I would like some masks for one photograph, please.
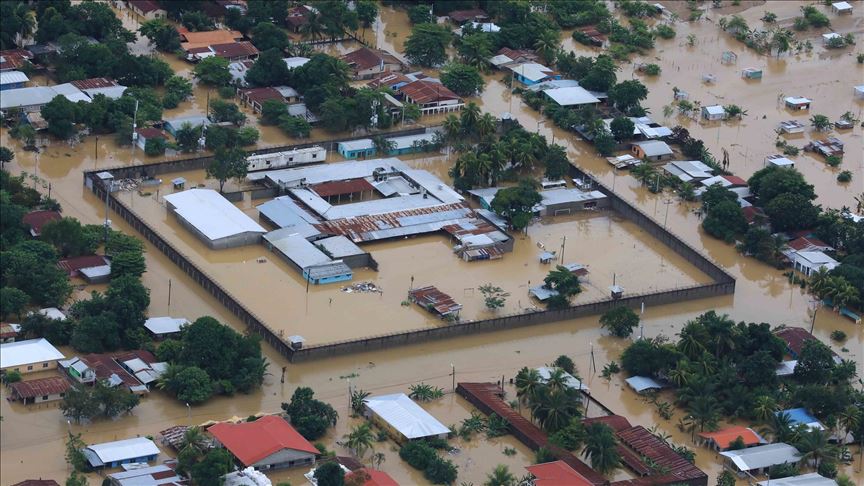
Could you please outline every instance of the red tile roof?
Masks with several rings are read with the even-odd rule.
[[[301,5],[301,6],[294,7],[288,10],[286,21],[288,23],[293,27],[297,28],[308,23],[308,17],[310,13],[307,7]]]
[[[415,103],[420,105],[448,100],[460,100],[459,96],[454,93],[440,83],[423,80],[417,80],[401,87],[397,90]]]
[[[815,336],[805,329],[798,327],[787,327],[776,332],[775,334],[785,342],[792,355],[797,358],[803,348],[804,343],[811,340],[818,340]],[[838,356],[833,350],[832,351],[833,356]]]
[[[612,415],[610,416],[605,416],[586,418],[582,420],[583,424],[587,426],[593,423],[602,423],[610,427],[616,432],[629,428],[632,426],[624,416]]]
[[[144,14],[161,9],[160,5],[156,2],[152,0],[129,0],[130,6],[133,6]]]
[[[61,219],[62,217],[60,213],[56,211],[32,211],[32,212],[25,214],[22,219],[22,223],[30,227],[35,235],[37,236],[41,234],[42,227],[48,222]]]
[[[832,247],[826,243],[816,238],[810,238],[802,236],[787,243],[788,246],[793,249],[799,251],[826,251],[832,249]]]
[[[113,354],[111,353],[98,354],[97,353],[80,356],[81,361],[94,370],[98,380],[106,380],[110,378],[112,374],[116,374],[124,383],[128,387],[138,386],[143,385],[136,377],[128,372],[120,363],[136,358],[140,359],[146,363],[151,364],[157,361],[154,355],[148,351],[144,350],[135,350]]]
[[[397,58],[385,50],[379,50],[362,47],[341,57],[341,59],[356,71],[361,71],[375,67],[384,64],[402,64]]]
[[[350,483],[360,486],[400,486],[392,477],[382,471],[372,469],[362,468],[346,475],[345,480],[346,484]],[[361,483],[353,482],[358,481],[362,478],[365,478],[365,481]]]
[[[753,430],[742,426],[733,426],[714,432],[704,432],[697,434],[701,437],[711,440],[721,449],[727,449],[738,437],[742,438],[746,446],[756,445],[761,443],[760,438]]]
[[[70,383],[63,377],[56,376],[46,378],[16,382],[10,385],[15,395],[23,399],[27,398],[31,398],[64,393],[71,387]]]
[[[93,78],[75,81],[72,81],[70,84],[82,90],[87,89],[104,88],[106,87],[117,86],[117,84],[114,80],[107,78],[102,77],[100,78]]]
[[[536,478],[533,484],[536,486],[559,486],[563,485],[572,486],[592,486],[592,483],[564,462],[559,460],[557,461],[529,466],[524,467]]]
[[[155,138],[167,138],[161,130],[154,128],[150,127],[141,128],[137,129],[138,135],[146,139]]]
[[[219,57],[228,58],[249,57],[257,55],[259,52],[251,42],[247,41],[210,45],[211,50]]]
[[[752,206],[742,207],[742,212],[745,218],[748,223],[753,223],[757,216],[765,217],[764,211],[760,208]]]
[[[254,102],[261,104],[268,100],[275,99],[280,101],[284,101],[284,98],[279,91],[272,87],[258,87],[260,88],[239,89],[239,94],[240,98],[245,100],[250,103]]]
[[[7,339],[17,337],[18,331],[9,323],[0,323],[0,339]]]
[[[317,194],[322,197],[346,194],[351,194],[366,191],[374,191],[374,187],[369,182],[362,178],[341,181],[334,181],[322,183],[312,186],[311,189]]]
[[[215,438],[247,467],[252,465],[284,449],[291,449],[317,455],[319,451],[296,431],[291,425],[282,418],[277,416],[265,416],[253,422],[246,422],[237,424],[221,423],[212,426],[207,429]]]
[[[60,268],[72,276],[82,269],[86,268],[106,265],[108,263],[105,257],[100,255],[88,255],[60,260],[57,264]]]

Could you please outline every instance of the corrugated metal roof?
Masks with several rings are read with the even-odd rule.
[[[333,258],[337,259],[349,256],[360,255],[367,253],[343,235],[335,236],[321,239],[315,241],[315,244],[321,246],[327,250]]]
[[[321,265],[329,263],[333,260],[325,254],[313,244],[298,234],[282,235],[277,232],[271,232],[264,235],[264,239],[287,258],[303,269],[317,265]]]
[[[835,480],[821,476],[817,473],[810,473],[801,475],[763,481],[756,483],[760,486],[835,486],[838,484]]]
[[[92,466],[99,466],[113,462],[131,459],[153,455],[158,455],[160,451],[153,441],[143,436],[134,438],[91,445],[84,449],[85,454],[89,451],[88,458]],[[94,455],[98,462],[94,463]]]
[[[163,316],[165,317],[152,317],[147,319],[144,324],[145,327],[154,334],[160,334],[175,333],[179,332],[181,328],[189,324],[188,320],[184,318],[178,318]]]
[[[366,398],[364,402],[369,409],[407,438],[412,439],[448,434],[451,430],[437,420],[403,393]]]
[[[785,463],[797,463],[800,459],[800,452],[794,447],[784,443],[774,443],[740,450],[720,452],[721,455],[730,459],[735,466],[741,471],[748,471],[768,467]]]
[[[56,360],[65,358],[63,354],[44,338],[33,339],[0,344],[0,368],[4,369],[9,368],[13,368],[29,364],[38,363]]]
[[[0,72],[0,85],[3,85],[17,83],[25,83],[29,81],[29,79],[25,73],[18,71],[8,71],[4,72]]]
[[[630,387],[634,389],[638,394],[646,390],[653,389],[661,389],[666,387],[652,378],[648,377],[638,376],[633,376],[625,380]]]
[[[243,233],[263,233],[267,231],[250,218],[216,191],[208,189],[191,189],[185,191],[164,196],[165,200],[175,207],[175,212],[211,240],[215,240]]]

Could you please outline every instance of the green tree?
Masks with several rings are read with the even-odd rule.
[[[710,396],[700,396],[693,401],[688,409],[690,418],[697,424],[700,432],[704,431],[706,427],[710,430],[716,430],[721,414],[721,409],[718,404],[716,399]]]
[[[48,124],[47,131],[58,138],[65,140],[71,138],[75,133],[75,125],[78,115],[78,107],[63,95],[57,95],[48,103],[41,108],[41,115]]]
[[[596,150],[603,156],[611,156],[613,153],[616,146],[616,142],[614,136],[608,131],[604,129],[594,137],[594,143]]]
[[[262,104],[261,117],[261,124],[266,125],[278,125],[280,118],[288,113],[286,104],[277,100],[267,100]]]
[[[196,151],[199,146],[199,139],[202,134],[202,129],[198,127],[193,127],[190,122],[185,122],[175,131],[175,141],[180,151],[187,153]]]
[[[84,420],[88,420],[99,414],[99,404],[88,388],[81,386],[73,386],[65,393],[64,397],[59,406],[64,416],[78,423]],[[76,470],[83,470],[86,464],[86,458],[81,463],[81,468],[78,467],[77,460],[77,456],[70,454],[69,445],[67,441],[67,462],[70,462]],[[73,437],[70,432],[70,441]],[[76,437],[80,440],[80,434]]]
[[[817,470],[821,463],[825,461],[832,462],[836,461],[839,451],[836,445],[829,442],[829,432],[815,428],[811,428],[802,433],[800,438],[795,444],[796,448],[800,451],[802,459],[806,461],[812,461]]]
[[[572,359],[568,356],[564,355],[560,355],[553,361],[552,365],[572,375],[576,374],[576,369],[575,364]]]
[[[634,134],[633,132],[635,125],[631,119],[626,117],[616,117],[611,121],[610,128],[611,132],[615,138],[619,143],[631,139]]]
[[[311,126],[308,121],[301,117],[293,116],[286,114],[279,118],[279,127],[287,134],[296,138],[303,138],[308,137],[311,131]]]
[[[486,70],[489,65],[489,58],[492,57],[492,39],[487,33],[473,33],[464,35],[459,44],[457,50],[463,62],[480,70]]]
[[[356,5],[356,10],[358,19],[363,25],[364,29],[370,27],[375,21],[378,15],[378,8],[377,3],[372,0],[359,0]]]
[[[259,51],[264,52],[271,49],[275,49],[280,52],[287,47],[290,43],[287,35],[285,31],[275,25],[271,22],[261,22],[252,29],[251,38],[253,43]]]
[[[707,216],[702,224],[705,231],[712,236],[727,241],[732,241],[735,235],[743,232],[747,229],[747,224],[740,207],[737,202],[723,201],[709,208]]]
[[[829,347],[817,340],[809,340],[804,342],[793,375],[799,382],[807,384],[826,384],[834,368],[834,357]]]
[[[358,457],[362,460],[368,450],[372,449],[375,442],[375,435],[368,423],[362,423],[352,428],[349,434],[346,434],[343,438],[347,439],[346,446],[353,450]]]
[[[821,208],[812,204],[811,200],[801,194],[788,193],[777,195],[765,207],[765,211],[771,220],[772,228],[777,231],[785,231],[810,228],[815,224],[821,210]]]
[[[282,408],[289,415],[291,424],[296,428],[301,435],[308,440],[316,440],[325,434],[328,428],[334,426],[338,418],[337,412],[329,405],[314,398],[314,391],[307,387],[299,387],[294,391],[290,403],[283,403]]]
[[[609,100],[616,107],[623,112],[628,113],[635,108],[640,108],[640,101],[647,98],[648,92],[647,88],[638,80],[626,80],[611,87],[608,92]]]
[[[44,241],[53,245],[63,257],[77,256],[88,254],[92,254],[98,244],[92,233],[87,232],[77,219],[69,217],[65,217],[58,220],[50,221],[43,226],[40,238]]]
[[[236,104],[217,99],[212,101],[210,104],[210,116],[214,122],[230,122],[240,127],[246,120],[246,115],[241,112]]]
[[[553,390],[548,386],[540,388],[532,403],[532,414],[540,423],[543,429],[550,433],[554,433],[562,429],[568,425],[574,417],[579,417],[581,414],[579,406],[580,403],[579,396],[568,388]]]
[[[343,486],[345,483],[345,474],[338,462],[334,461],[329,461],[317,467],[314,474],[317,484],[324,486]]]
[[[581,86],[588,90],[606,92],[610,90],[616,83],[616,72],[619,68],[611,57],[602,54],[597,56],[590,66],[585,72],[583,76],[577,76]],[[629,94],[629,90],[624,88],[618,88],[624,92],[618,94],[622,96]]]
[[[633,331],[639,324],[640,318],[631,308],[620,306],[612,309],[604,313],[600,318],[601,327],[606,328],[614,336],[623,338],[631,335]]]
[[[565,267],[558,265],[555,269],[551,270],[544,279],[544,286],[554,290],[564,299],[563,303],[565,307],[569,304],[569,299],[578,294],[582,291],[578,277]]]
[[[763,206],[768,205],[777,196],[784,193],[791,193],[799,195],[811,200],[815,199],[816,195],[813,186],[807,183],[802,174],[794,169],[790,169],[773,166],[770,166],[755,172],[748,180],[748,185],[757,196]]]
[[[491,473],[487,474],[486,480],[483,484],[486,486],[516,486],[517,480],[506,465],[497,465]]]
[[[246,176],[248,169],[245,152],[239,148],[235,147],[228,149],[218,149],[212,162],[206,168],[206,173],[208,178],[216,179],[219,183],[219,192],[223,192],[225,182],[231,178],[239,180]]]
[[[146,140],[144,153],[148,156],[154,156],[163,155],[167,146],[165,139],[161,138],[151,138]]]
[[[515,380],[515,384],[517,392],[517,396],[520,400],[530,402],[538,394],[543,382],[539,373],[536,369],[524,367],[517,373]]]
[[[451,32],[444,27],[430,23],[423,23],[414,26],[410,35],[405,42],[405,54],[411,63],[422,66],[431,67],[437,66],[443,64],[447,58],[446,49],[449,45],[451,40]]]
[[[121,347],[122,342],[121,335],[121,330],[115,317],[109,313],[106,313],[98,315],[92,316],[87,316],[81,319],[75,327],[71,339],[71,344],[77,351],[88,353],[98,353],[108,351],[113,351]]]
[[[409,19],[412,24],[424,24],[432,22],[432,6],[425,4],[417,4],[408,8],[408,15]]]
[[[65,460],[72,468],[74,472],[81,472],[86,471],[89,466],[87,459],[83,452],[86,445],[81,438],[81,434],[72,434],[70,430],[67,434],[65,445]]]
[[[13,151],[6,147],[0,147],[0,167],[4,164],[12,161],[15,155]]]
[[[734,475],[728,470],[724,470],[718,477],[716,486],[735,486],[736,482]]]
[[[26,307],[29,302],[29,296],[19,289],[11,287],[2,287],[0,290],[0,315],[4,319],[11,315],[15,315],[20,320],[22,312]]]
[[[582,454],[586,458],[590,459],[591,467],[602,474],[609,474],[620,466],[620,456],[617,450],[617,443],[613,431],[608,425],[600,423],[592,423],[586,429],[587,438],[585,448]]]
[[[289,78],[289,70],[284,60],[281,49],[272,48],[268,50],[263,50],[253,65],[247,72],[245,76],[245,81],[252,86],[278,86],[286,83]]]
[[[65,486],[87,486],[88,484],[87,478],[82,475],[80,475],[77,471],[73,471],[70,475],[65,482]]]
[[[506,301],[506,299],[510,294],[501,288],[490,283],[479,286],[479,289],[484,298],[485,307],[490,310],[495,310],[503,307]]]
[[[246,146],[253,145],[259,140],[260,134],[258,130],[253,126],[245,126],[240,128],[236,132],[236,136],[237,144],[241,146]]]
[[[533,207],[541,202],[542,198],[536,188],[536,182],[527,179],[521,181],[517,186],[499,190],[496,194],[491,203],[491,208],[498,214],[507,219],[512,227],[517,230],[523,229],[530,223],[533,213]]]
[[[165,83],[165,95],[163,98],[163,106],[166,108],[174,108],[181,102],[189,98],[192,94],[193,90],[191,82],[183,77],[174,75],[167,79]]]
[[[441,80],[444,85],[458,95],[467,97],[476,95],[482,92],[485,84],[484,80],[477,69],[473,66],[456,62],[452,62],[445,65],[441,72]]]
[[[192,467],[190,472],[190,476],[194,484],[203,485],[213,485],[220,484],[223,476],[233,470],[233,461],[231,455],[226,449],[220,448],[214,448],[207,452],[203,459]]]
[[[175,376],[171,377],[171,382],[165,386],[173,392],[180,401],[192,404],[202,403],[208,400],[213,394],[213,387],[210,378],[206,372],[200,368],[193,366],[182,368]]]
[[[135,277],[140,277],[146,270],[146,263],[143,254],[139,252],[124,252],[114,256],[111,262],[111,274],[112,278],[121,277],[125,275],[131,275]]]
[[[194,76],[200,81],[206,84],[217,87],[227,85],[232,79],[228,66],[229,63],[227,59],[216,56],[211,56],[200,61],[195,67],[193,71]]]
[[[180,40],[179,35],[176,29],[164,19],[154,19],[143,22],[139,28],[139,32],[150,40],[160,51],[167,52],[174,52],[180,49]]]
[[[51,246],[43,242],[27,242],[32,245],[20,244],[8,251],[3,252],[0,258],[0,266],[2,273],[0,285],[7,287],[15,287],[26,293],[33,304],[43,306],[61,306],[71,294],[71,286],[65,273],[56,266],[57,257]],[[34,249],[44,250],[41,254]]]

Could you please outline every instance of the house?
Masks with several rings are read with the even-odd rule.
[[[526,62],[509,67],[513,73],[513,78],[526,86],[530,86],[539,83],[552,80],[557,80],[561,79],[561,75],[550,68],[544,65],[534,62]]]
[[[594,484],[563,461],[558,460],[551,462],[538,464],[524,467],[533,477],[533,486],[559,486],[563,485],[572,486],[592,486]]]
[[[387,87],[391,89],[395,92],[400,88],[405,85],[413,81],[402,73],[390,73],[384,73],[377,76],[367,83],[367,86],[374,88]]]
[[[791,249],[797,251],[834,251],[834,248],[819,239],[807,236],[801,236],[788,242],[786,246]]]
[[[663,170],[668,174],[676,177],[683,182],[696,183],[713,177],[713,169],[700,161],[693,161],[675,161],[668,163],[663,166]]]
[[[773,443],[739,450],[719,452],[726,458],[727,466],[742,473],[748,473],[752,476],[758,475],[764,473],[771,467],[787,463],[792,464],[797,464],[801,459],[801,453],[793,446],[783,443]]]
[[[822,34],[823,46],[830,47],[842,47],[843,44],[834,44],[840,41],[842,42],[843,37],[839,34],[834,32]]]
[[[209,49],[215,56],[227,59],[230,62],[236,62],[255,59],[260,54],[257,49],[250,41],[243,41],[239,42],[232,42],[209,45]],[[197,54],[198,58],[208,57]]]
[[[747,79],[762,79],[763,75],[763,70],[756,68],[745,68],[742,72],[742,78]]]
[[[442,317],[457,315],[462,308],[462,305],[457,303],[452,297],[433,286],[426,286],[409,290],[409,298],[419,306],[433,313],[436,313]]]
[[[740,438],[743,443],[745,448],[766,443],[765,439],[750,428],[741,426],[732,426],[713,432],[701,432],[697,435],[702,439],[702,442],[718,452],[727,450]]]
[[[0,72],[0,91],[11,89],[16,89],[23,88],[29,79],[25,73],[18,71],[6,71],[4,72]]]
[[[247,156],[247,170],[251,172],[263,170],[271,170],[316,163],[325,162],[327,157],[327,151],[323,147],[315,145],[310,147],[300,148],[286,151],[256,154]]]
[[[645,160],[651,162],[668,160],[673,157],[673,151],[665,142],[657,140],[648,140],[650,141],[637,142],[632,145],[631,151],[633,155],[641,160]]]
[[[4,323],[0,323],[0,343],[10,343],[15,342],[20,332],[21,328],[20,324],[8,323],[2,322]]]
[[[185,484],[185,480],[175,472],[176,463],[159,464],[159,465],[140,468],[133,468],[120,472],[109,474],[106,479],[111,486],[173,486]]]
[[[162,131],[156,128],[148,127],[136,129],[137,136],[136,145],[143,150],[146,148],[147,140],[153,139],[154,140],[160,139],[167,142],[167,138]]]
[[[19,400],[26,405],[27,404],[40,403],[50,401],[54,401],[62,399],[71,386],[68,380],[59,376],[17,382],[10,385],[11,392],[10,397],[11,400]]]
[[[768,166],[770,165],[780,167],[794,168],[795,162],[779,154],[775,154],[766,157],[763,165]]]
[[[90,445],[81,450],[92,468],[111,468],[131,463],[146,463],[155,460],[160,452],[155,442],[145,437],[134,438],[110,442]]]
[[[516,64],[536,62],[540,57],[533,51],[525,49],[512,49],[505,47],[503,47],[489,60],[492,65],[498,68],[509,67]]]
[[[184,327],[191,323],[185,318],[163,317],[152,317],[145,320],[144,327],[156,338],[163,338],[169,335],[179,333],[182,329]]]
[[[776,478],[757,482],[757,486],[835,486],[838,484],[835,480],[821,476],[817,473],[809,473],[805,474],[780,478]]]
[[[33,59],[34,55],[29,49],[11,49],[0,51],[0,72],[4,72],[16,70],[23,67],[25,64]]]
[[[404,69],[404,65],[401,61],[388,51],[379,49],[372,49],[365,46],[342,56],[341,59],[348,65],[352,72],[354,80],[361,80],[370,79],[379,74],[389,72],[400,72]]]
[[[464,36],[465,29],[467,29],[471,32],[496,33],[500,32],[501,28],[494,23],[490,22],[469,22],[464,25],[454,30],[454,34],[460,37]]]
[[[393,156],[421,152],[434,144],[436,139],[434,131],[420,134],[386,138],[391,145],[390,150],[385,154],[378,154],[385,156]],[[337,148],[338,152],[344,157],[348,159],[353,159],[377,155],[377,149],[372,140],[367,138],[348,141],[338,143]]]
[[[821,251],[804,251],[786,250],[782,253],[791,261],[793,270],[801,272],[807,277],[823,268],[830,271],[837,267],[840,263],[835,260]]]
[[[779,416],[784,415],[788,417],[790,422],[791,427],[803,426],[809,429],[825,430],[826,428],[821,422],[804,408],[795,408],[775,412],[775,415]]]
[[[130,10],[137,16],[147,20],[152,20],[158,18],[166,18],[167,12],[154,0],[126,0]]]
[[[88,255],[58,260],[57,266],[63,270],[72,278],[80,278],[84,279],[89,283],[106,283],[110,277],[110,261],[102,255]]]
[[[609,203],[608,198],[600,191],[585,191],[575,188],[560,188],[539,192],[542,198],[539,209],[539,216],[554,216],[564,214],[570,214],[575,211],[591,210],[608,207]]]
[[[32,372],[56,369],[58,360],[63,359],[64,355],[44,338],[26,340],[0,344],[0,373],[14,371],[24,374]]]
[[[831,5],[832,12],[839,15],[852,14],[854,8],[848,2],[844,1],[840,2],[836,2]]]
[[[853,94],[855,98],[860,99],[864,99],[864,85],[858,85],[860,86],[855,86],[853,89]]]
[[[238,208],[216,191],[209,189],[200,189],[196,188],[164,196],[168,208],[188,230],[194,234],[212,249],[222,249],[258,243],[266,230],[256,223]]]
[[[11,486],[61,486],[54,480],[32,479],[28,479],[14,484]]]
[[[602,47],[607,44],[607,39],[606,35],[600,32],[594,26],[578,27],[576,31],[581,33],[582,40],[593,46],[598,47]]]
[[[842,158],[844,154],[844,143],[839,139],[835,137],[829,137],[823,140],[814,140],[804,147],[804,151],[812,151],[817,152],[824,157],[836,156]]]
[[[124,352],[114,353],[90,354],[65,360],[60,360],[58,365],[66,371],[67,375],[80,383],[88,384],[98,380],[106,382],[110,387],[121,386],[127,387],[131,393],[142,394],[149,392],[148,386],[157,380],[167,368],[167,363],[157,362],[152,353],[142,350],[133,350]]]
[[[188,54],[192,51],[197,49],[204,48],[208,49],[212,45],[231,43],[243,40],[243,35],[240,31],[219,30],[196,32],[190,32],[185,29],[178,29],[181,40],[181,49]]]
[[[299,33],[304,25],[308,24],[308,18],[311,13],[310,7],[299,5],[289,9],[285,20],[287,29],[294,33]]]
[[[590,393],[589,387],[582,382],[582,381],[568,373],[555,367],[542,366],[544,367],[536,368],[542,382],[546,383],[554,372],[561,371],[561,375],[564,377],[566,386],[571,389],[577,391]]]
[[[294,57],[282,58],[289,70],[291,70],[304,65],[310,61],[310,59],[305,57],[300,57],[296,56]]]
[[[427,438],[446,438],[450,430],[403,393],[397,393],[366,398],[364,402],[365,406],[365,415],[394,438],[398,443]]]
[[[548,89],[543,91],[544,94],[560,106],[567,107],[577,107],[583,105],[597,105],[602,101],[593,93],[579,86],[570,86]]]
[[[66,316],[63,312],[58,309],[53,307],[43,308],[38,311],[38,313],[50,319],[59,320],[65,320]]]
[[[29,226],[31,236],[35,238],[40,237],[42,229],[45,224],[51,221],[60,220],[63,216],[57,211],[40,210],[38,211],[32,211],[26,214],[22,218],[22,222],[25,226]]]
[[[658,391],[666,387],[666,386],[650,377],[637,376],[633,376],[626,379],[626,383],[638,394],[642,394],[646,392]]]
[[[305,439],[284,419],[278,416],[268,415],[251,422],[231,423],[218,423],[206,429],[216,440],[217,445],[225,448],[245,467],[252,467],[258,470],[264,470],[295,467],[313,464],[321,452]]]
[[[419,106],[422,114],[434,114],[451,112],[460,110],[463,106],[463,100],[457,95],[440,83],[423,79],[419,79],[403,86],[398,89],[398,93],[403,97],[406,102],[415,104]]]
[[[168,133],[175,137],[177,133],[183,126],[187,124],[192,128],[202,128],[208,126],[210,123],[209,119],[203,115],[193,115],[174,118],[168,120],[164,120],[163,129]]]
[[[798,327],[786,327],[775,332],[776,336],[783,340],[786,344],[788,353],[794,358],[798,359],[805,342],[813,340],[818,340],[816,337],[805,329]],[[841,359],[837,354],[832,351],[835,363],[839,363]]]
[[[809,110],[812,100],[804,97],[796,96],[790,96],[784,98],[784,103],[787,108],[793,110]]]
[[[74,357],[67,360],[59,360],[58,363],[59,367],[66,370],[67,375],[69,376],[79,383],[87,384],[91,384],[95,382],[97,378],[97,371],[87,363],[77,357]]]
[[[484,10],[474,8],[476,9],[455,10],[450,12],[448,15],[451,21],[458,25],[461,25],[469,21],[482,22],[490,19]]]
[[[720,105],[711,105],[709,106],[703,106],[701,110],[701,115],[703,119],[710,121],[715,121],[722,120],[726,117],[725,109]]]
[[[797,120],[788,120],[780,123],[778,129],[783,133],[794,134],[799,133],[803,133],[805,129],[805,125]]]

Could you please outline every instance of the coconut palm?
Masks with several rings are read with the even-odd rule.
[[[476,131],[478,135],[481,140],[495,132],[497,126],[497,122],[494,117],[489,113],[485,113],[477,120],[476,125]]]
[[[373,447],[376,437],[368,423],[365,422],[352,428],[351,432],[343,437],[347,440],[346,444],[361,460],[366,452]]]
[[[838,422],[845,432],[844,436],[849,434],[852,430],[857,430],[861,424],[862,414],[860,409],[854,405],[850,405],[838,414]]]
[[[762,435],[771,436],[775,442],[793,443],[797,441],[799,436],[798,429],[794,426],[794,422],[789,414],[784,412],[782,413],[775,412],[767,422],[766,426],[761,431]]]
[[[478,105],[473,102],[469,102],[462,111],[460,117],[461,125],[463,133],[467,134],[474,133],[478,121],[481,117],[481,111]]]
[[[515,155],[515,165],[522,169],[527,170],[532,170],[537,160],[534,149],[529,142],[525,142],[518,145],[517,151]]]
[[[569,390],[567,383],[567,378],[564,370],[559,368],[555,368],[550,374],[549,378],[546,380],[545,385],[551,392],[557,392]]]
[[[183,436],[179,451],[193,454],[197,457],[203,455],[209,446],[209,441],[202,430],[198,426],[193,426],[186,429]]]
[[[819,114],[814,114],[810,119],[811,124],[816,130],[820,132],[830,130],[832,124],[827,116]]]
[[[373,467],[380,470],[381,466],[386,460],[386,456],[384,453],[380,452],[375,452],[372,457],[372,463]]]
[[[517,374],[515,378],[515,384],[517,392],[517,397],[522,401],[526,401],[530,402],[537,394],[542,385],[542,378],[537,370],[532,368],[523,367]]]
[[[754,400],[753,410],[755,417],[762,422],[767,422],[773,417],[774,417],[778,407],[776,400],[770,396],[764,395],[760,395]]]
[[[706,351],[702,341],[707,337],[704,327],[698,321],[688,321],[679,333],[679,340],[677,346],[678,350],[680,351],[691,360],[700,356]]]
[[[825,266],[821,267],[815,272],[811,274],[808,280],[808,284],[810,289],[813,294],[819,297],[823,297],[830,281],[830,272]]]
[[[586,458],[590,459],[591,467],[602,474],[610,473],[619,467],[621,458],[617,450],[617,445],[613,430],[607,425],[600,423],[593,423],[586,428],[587,436],[586,444],[582,454]]]
[[[783,53],[787,52],[791,49],[794,38],[794,33],[787,29],[779,29],[774,31],[772,36],[771,43],[777,51],[777,56],[780,57]]]
[[[831,299],[835,307],[840,308],[846,307],[851,304],[856,303],[859,299],[859,293],[856,287],[844,277],[830,277],[825,296]]]
[[[301,26],[300,30],[303,36],[307,38],[311,38],[313,41],[316,40],[323,35],[326,29],[321,14],[315,11],[311,11],[307,16],[307,23]]]
[[[795,444],[796,448],[801,452],[801,458],[809,462],[812,461],[814,468],[818,469],[819,463],[825,460],[831,461],[837,458],[839,451],[836,446],[828,441],[828,432],[816,428],[812,428],[801,434],[799,439]]]
[[[511,473],[506,465],[502,465],[498,464],[492,472],[488,474],[483,486],[515,486],[517,483],[516,477]]]
[[[539,36],[535,42],[534,47],[537,53],[539,54],[546,64],[551,64],[554,62],[560,42],[557,31],[551,30],[546,30]]]
[[[715,430],[721,415],[721,409],[716,399],[711,396],[703,396],[697,398],[690,404],[689,411],[689,415],[698,425],[700,433],[704,431],[706,427],[710,430]]]
[[[680,387],[687,385],[693,374],[689,360],[683,359],[678,361],[675,368],[669,371],[668,376],[669,380],[677,386]]]

